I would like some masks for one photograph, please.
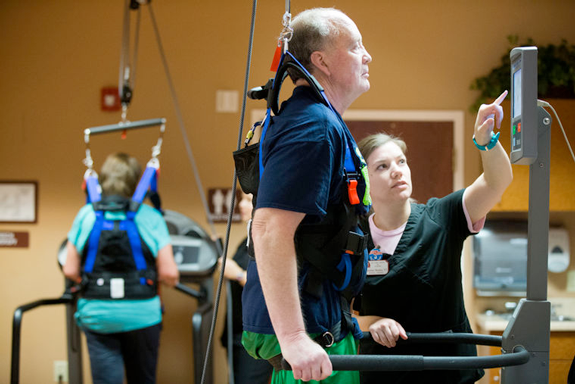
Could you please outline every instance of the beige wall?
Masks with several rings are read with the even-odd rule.
[[[60,296],[64,282],[56,263],[56,252],[84,198],[80,189],[83,170],[82,128],[118,122],[119,114],[99,111],[100,88],[117,84],[122,23],[122,0],[85,1],[5,0],[0,5],[0,180],[37,180],[39,184],[39,211],[37,224],[0,224],[0,229],[30,232],[30,248],[0,250],[0,382],[9,381],[12,313],[17,306],[41,298]],[[575,1],[437,1],[320,0],[311,2],[293,1],[293,14],[309,6],[337,6],[356,20],[374,62],[370,66],[372,90],[357,100],[353,109],[429,109],[466,111],[465,146],[465,180],[469,184],[480,172],[479,157],[471,141],[473,116],[466,112],[477,94],[468,88],[472,80],[494,68],[508,48],[506,36],[512,34],[533,38],[541,44],[560,41],[561,37],[575,43]],[[220,89],[243,90],[251,1],[202,1],[166,0],[152,2],[191,143],[204,187],[230,186],[232,179],[231,151],[235,148],[240,114],[215,114],[215,91]],[[165,207],[175,209],[206,225],[197,189],[186,155],[147,10],[143,11],[135,92],[128,118],[135,120],[165,116],[169,120],[162,159],[161,189]],[[21,383],[52,382],[53,360],[66,360],[63,308],[42,308],[25,315],[22,345]],[[158,381],[174,383],[191,383],[191,341],[190,319],[196,304],[179,293],[163,290],[167,310]],[[271,74],[269,68],[285,2],[259,2],[250,86],[262,85]],[[108,152],[120,149],[136,154],[144,162],[155,139],[155,132],[137,131],[123,141],[109,135],[93,139],[93,151],[97,167]],[[225,382],[222,349],[217,348],[217,381]],[[244,231],[234,224],[232,250]],[[262,102],[248,102],[248,109],[263,107]],[[223,235],[225,226],[216,228]]]

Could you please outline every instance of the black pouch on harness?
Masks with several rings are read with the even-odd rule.
[[[233,156],[236,169],[236,173],[241,187],[244,193],[250,193],[256,195],[258,190],[260,174],[259,173],[259,143],[256,143],[249,146],[233,152]]]

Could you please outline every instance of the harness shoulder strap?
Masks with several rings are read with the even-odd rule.
[[[157,185],[158,169],[155,165],[148,163],[148,164],[140,180],[132,197],[132,201],[138,204],[142,204],[149,190],[150,192],[150,199],[155,208],[162,213],[161,206],[161,201],[159,196],[157,192]],[[131,210],[134,208],[136,207],[132,207]]]
[[[133,257],[138,271],[147,270],[147,264],[144,257],[142,248],[141,243],[141,238],[135,223],[135,216],[137,212],[131,211],[126,212],[127,219],[121,222],[120,225],[124,224],[128,237],[132,251]],[[146,285],[146,280],[144,277],[140,277],[140,284]]]
[[[101,188],[98,181],[98,176],[95,172],[89,173],[91,174],[86,173],[84,177],[84,184],[85,182],[87,204],[101,201]]]
[[[93,270],[96,258],[101,232],[103,228],[104,222],[104,211],[95,211],[96,216],[96,220],[87,244],[88,248],[87,253],[86,260],[84,264],[84,272],[91,273]]]
[[[290,52],[286,52],[282,58],[282,63],[277,72],[270,92],[269,92],[267,100],[268,104],[268,108],[272,110],[275,116],[279,114],[279,100],[281,87],[287,75],[287,70],[291,68],[299,72],[305,79],[312,88],[319,100],[327,105],[331,108],[331,105],[325,96],[323,88],[314,76],[309,73]],[[287,55],[288,59],[286,61],[285,59]]]

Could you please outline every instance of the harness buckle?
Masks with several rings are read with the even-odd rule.
[[[351,205],[357,205],[361,202],[360,201],[357,191],[357,181],[358,180],[349,178],[347,181],[348,187],[348,195],[349,201]]]
[[[327,348],[331,347],[334,343],[335,342],[335,338],[331,332],[327,331],[322,334],[314,338],[314,341],[318,343],[322,348]]]
[[[351,255],[362,255],[364,251],[367,247],[368,241],[368,235],[361,235],[358,233],[351,231],[348,234],[347,241],[344,252]]]

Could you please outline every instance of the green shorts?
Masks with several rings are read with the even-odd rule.
[[[269,359],[282,353],[275,335],[267,335],[244,331],[242,337],[242,343],[247,352],[253,357],[257,359]],[[355,371],[334,371],[327,379],[320,381],[310,381],[304,382],[301,380],[295,380],[292,371],[273,371],[271,384],[300,384],[307,383],[338,384],[359,384],[359,372]],[[357,355],[357,349],[358,341],[354,339],[352,334],[348,332],[348,336],[326,349],[327,355]],[[317,335],[309,335],[313,338]]]

